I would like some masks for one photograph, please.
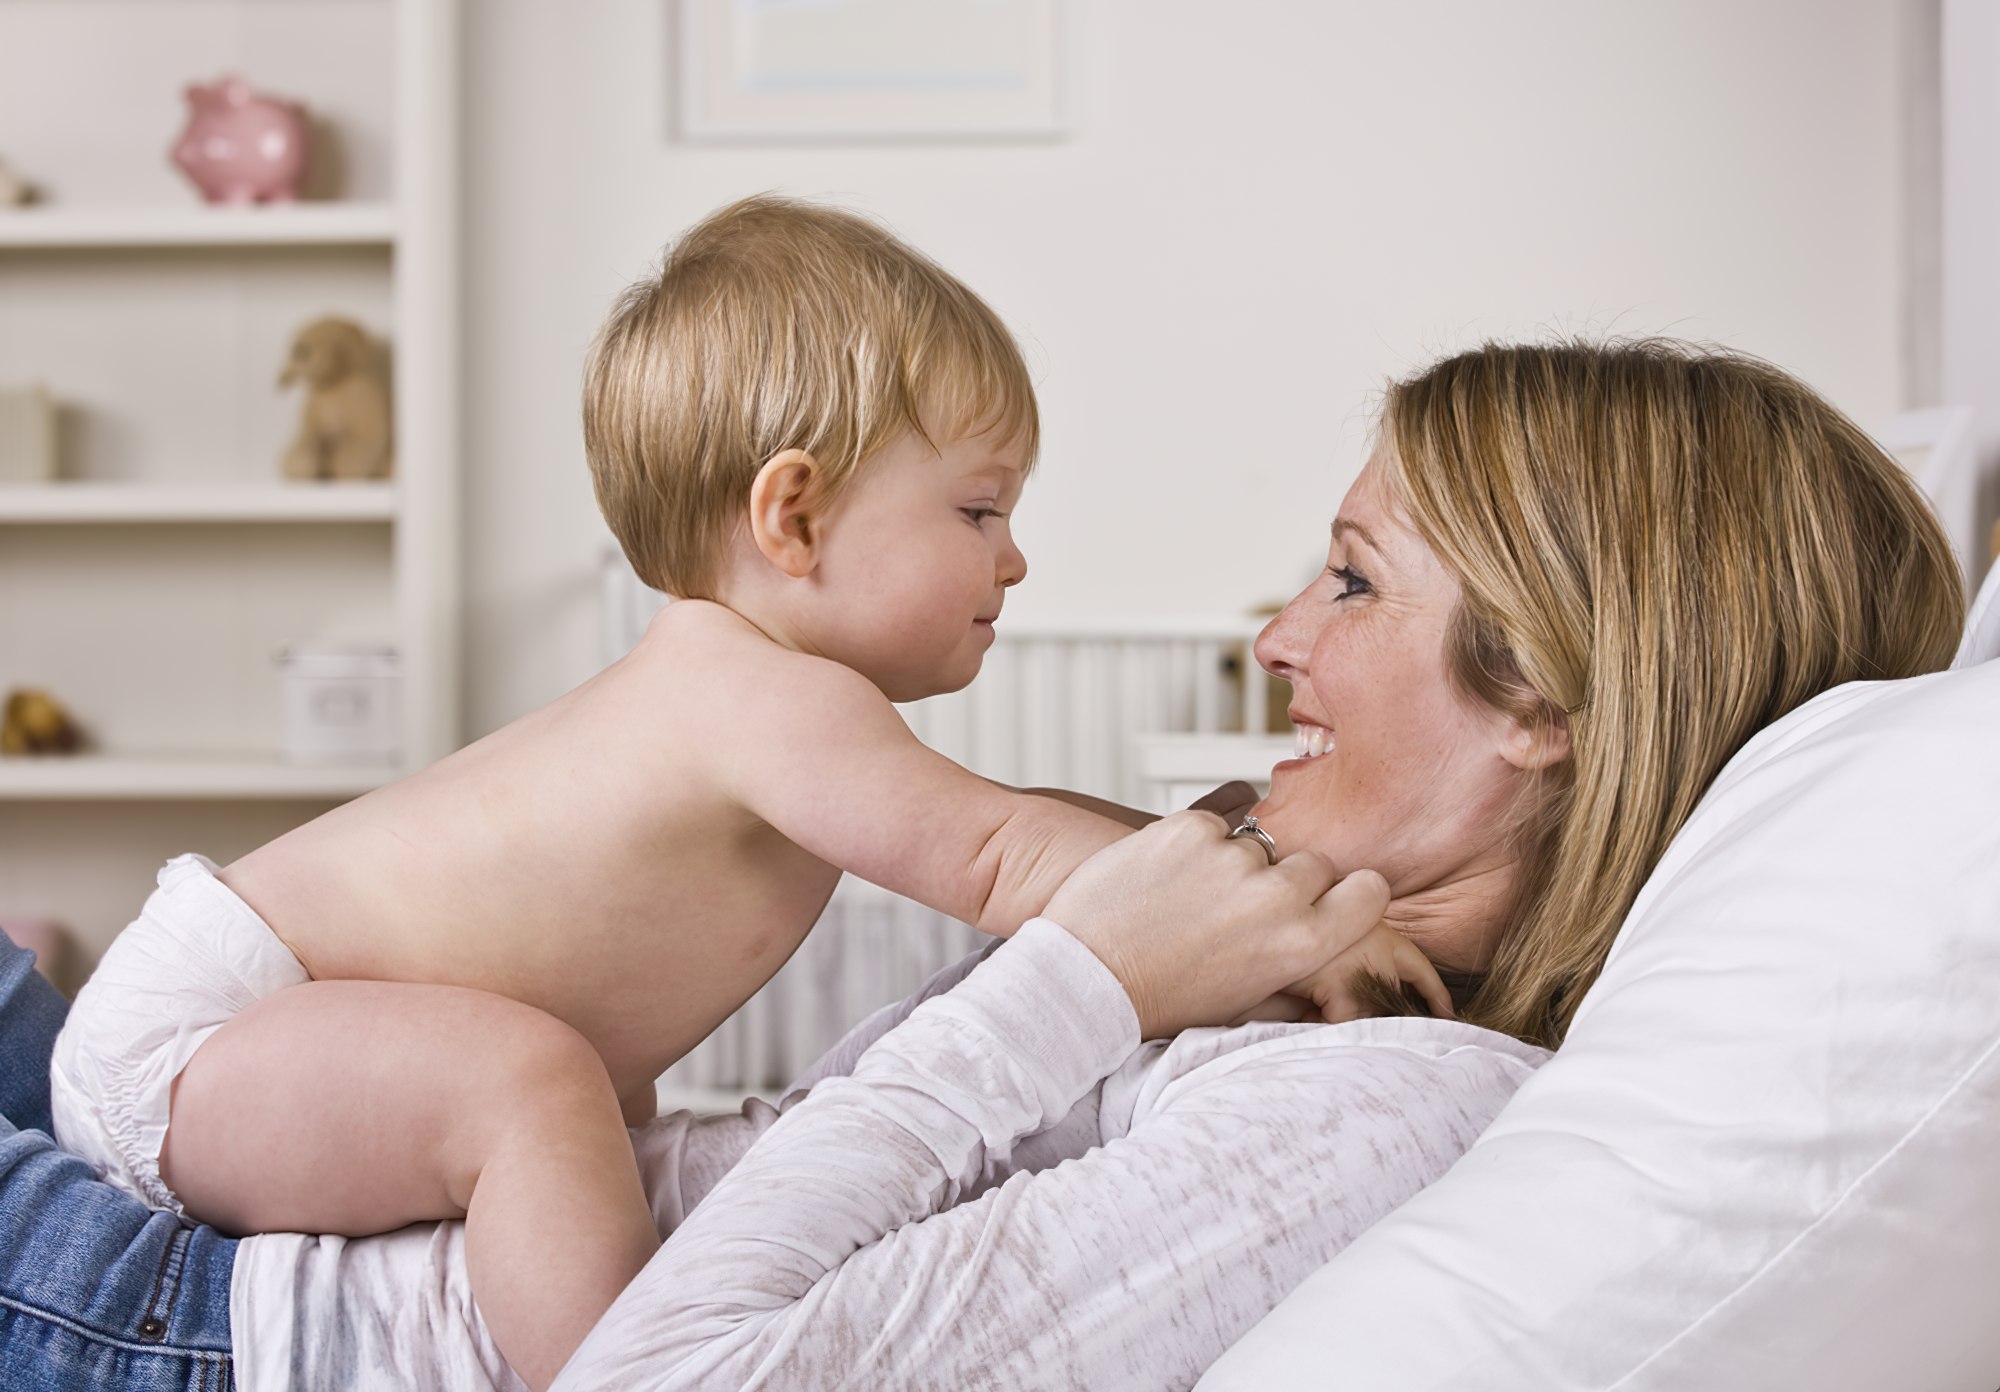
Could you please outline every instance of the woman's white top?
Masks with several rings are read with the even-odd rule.
[[[642,1169],[666,1243],[584,1343],[557,1389],[1185,1387],[1309,1273],[1454,1163],[1547,1053],[1465,1024],[1415,1018],[1198,1030],[1141,1045],[1128,997],[1095,955],[1051,921],[1034,920],[1003,947],[952,969],[856,1029],[776,1109],[754,1100],[738,1116],[662,1118],[635,1135]],[[472,1312],[458,1225],[445,1223],[366,1240],[259,1236],[242,1247],[232,1294],[239,1383],[247,1392],[384,1385],[477,1389],[516,1386]]]

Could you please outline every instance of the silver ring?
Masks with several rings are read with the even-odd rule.
[[[1258,819],[1253,815],[1246,815],[1241,825],[1227,833],[1225,839],[1234,839],[1245,837],[1255,840],[1263,849],[1267,857],[1267,864],[1274,866],[1278,863],[1279,856],[1272,836],[1258,824]]]

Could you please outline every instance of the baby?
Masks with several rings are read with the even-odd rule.
[[[986,305],[943,270],[867,221],[829,209],[759,197],[716,213],[671,247],[662,271],[628,291],[599,335],[587,372],[584,433],[600,506],[641,578],[676,595],[632,653],[569,694],[425,770],[331,812],[220,870],[197,856],[177,859],[81,997],[55,1055],[55,1107],[62,1141],[156,1206],[185,1211],[230,1230],[363,1234],[463,1215],[471,1283],[494,1340],[530,1386],[544,1387],[659,1242],[625,1128],[652,1115],[654,1080],[763,984],[801,943],[845,870],[1002,936],[1035,915],[1075,866],[1128,829],[1085,805],[1013,791],[978,778],[915,741],[890,704],[961,688],[977,674],[1007,592],[1026,572],[1008,520],[1036,455],[1036,401],[1016,345]]]

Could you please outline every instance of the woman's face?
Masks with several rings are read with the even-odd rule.
[[[1367,867],[1384,875],[1397,902],[1389,918],[1440,964],[1467,970],[1484,968],[1514,879],[1509,823],[1522,813],[1530,743],[1518,723],[1461,693],[1448,675],[1445,639],[1461,593],[1457,582],[1381,489],[1380,450],[1349,491],[1334,522],[1327,569],[1265,627],[1254,648],[1266,670],[1294,685],[1290,715],[1299,731],[1299,756],[1275,765],[1270,794],[1254,810],[1283,852],[1311,848],[1328,856],[1342,875]]]

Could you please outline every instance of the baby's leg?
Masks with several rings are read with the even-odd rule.
[[[531,1387],[544,1387],[659,1244],[617,1098],[599,1057],[579,1033],[550,1015],[501,996],[455,987],[331,980],[291,987],[251,1006],[202,1044],[175,1085],[162,1175],[192,1215],[236,1232],[295,1231],[366,1235],[421,1221],[465,1217],[467,1262],[476,1301],[500,1349]]]

